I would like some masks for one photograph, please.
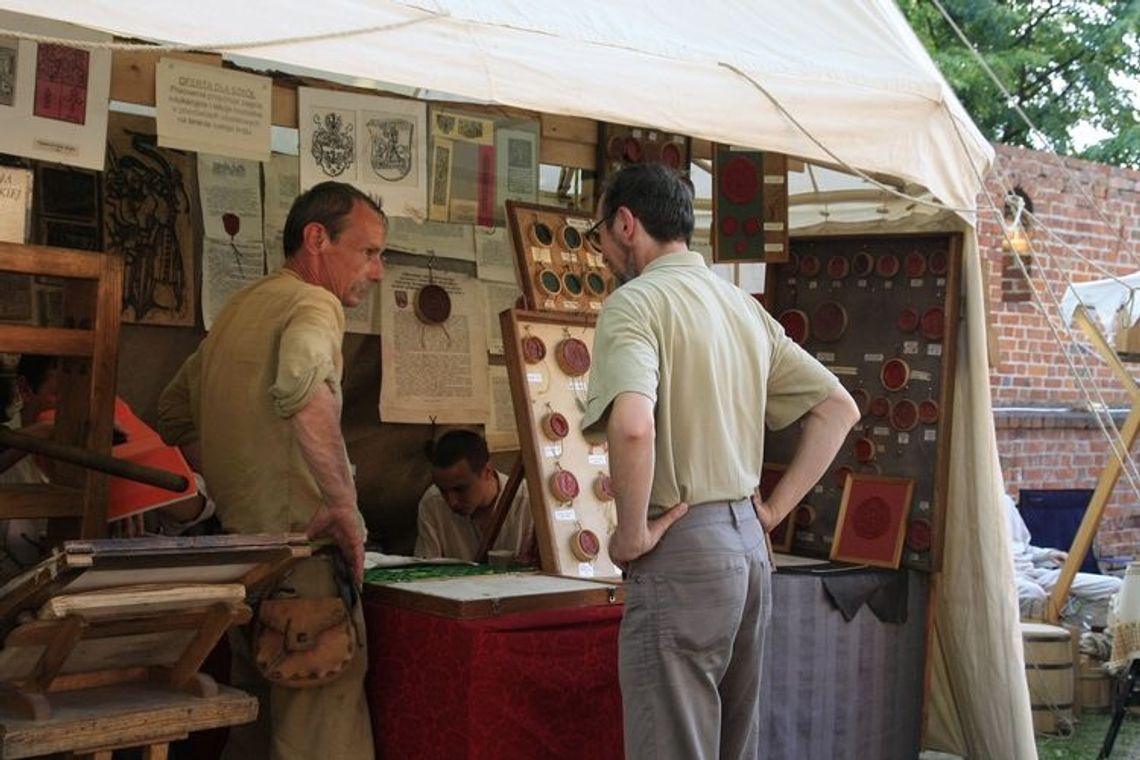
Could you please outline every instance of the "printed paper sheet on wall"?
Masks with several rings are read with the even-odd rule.
[[[103,175],[104,250],[117,253],[124,258],[124,321],[171,326],[194,326],[195,320],[194,249],[192,227],[195,194],[192,189],[194,164],[191,156],[183,152],[157,148],[153,119],[116,113],[112,115],[108,134],[107,167]]]
[[[0,37],[0,152],[98,170],[103,170],[108,120],[108,103],[112,58],[110,50],[95,50]],[[111,41],[109,35],[62,23],[0,10],[0,28],[49,37],[99,42]]]
[[[381,287],[382,380],[380,396],[380,417],[383,422],[426,423],[434,417],[437,423],[452,424],[486,423],[489,417],[487,342],[484,330],[481,290],[477,281],[465,275],[423,267],[388,266]],[[430,284],[438,285],[447,291],[451,304],[450,315],[440,324],[428,324],[417,315],[415,299],[420,289]]]
[[[214,319],[231,296],[239,290],[262,277],[265,272],[265,250],[263,238],[260,165],[257,161],[202,154],[198,154],[198,179],[203,228],[202,271],[202,306],[204,327],[209,330]]]
[[[280,154],[274,154],[269,162],[264,164],[265,180],[264,216],[263,235],[265,243],[267,272],[274,272],[284,264],[283,235],[284,226],[293,202],[299,193],[300,183],[300,164],[297,156]]]
[[[381,200],[386,213],[390,216],[424,219],[427,215],[427,178],[426,173],[427,115],[426,104],[415,101],[330,91],[303,87],[298,89],[298,109],[301,161],[301,185],[304,190],[324,180],[344,181]]]

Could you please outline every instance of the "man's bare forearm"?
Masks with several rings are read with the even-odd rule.
[[[613,402],[607,427],[610,472],[615,491],[615,501],[618,520],[618,531],[629,537],[640,536],[646,531],[649,500],[655,461],[655,428],[652,400],[638,393],[621,393]]]
[[[293,430],[305,461],[313,475],[321,492],[325,505],[331,509],[357,509],[357,496],[345,450],[345,445],[340,425],[341,405],[327,384],[321,383],[313,397],[291,420]]]

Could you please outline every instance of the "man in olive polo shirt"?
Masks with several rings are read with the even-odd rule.
[[[827,369],[786,337],[780,325],[750,295],[714,276],[700,255],[687,250],[694,224],[691,190],[678,175],[659,165],[639,165],[622,170],[608,179],[596,211],[599,222],[589,231],[623,284],[607,299],[597,324],[584,430],[606,432],[619,522],[609,544],[611,558],[626,568],[627,594],[618,650],[627,758],[755,758],[758,744],[760,671],[765,632],[771,612],[770,563],[762,533],[775,527],[821,477],[859,415],[853,400]],[[763,461],[764,424],[777,430],[805,416],[800,447],[767,502],[752,504]]]

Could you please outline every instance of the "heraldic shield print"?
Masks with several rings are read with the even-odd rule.
[[[312,157],[327,177],[339,177],[353,166],[355,157],[354,114],[330,110],[326,112],[316,112],[312,115],[315,126],[312,138]]]
[[[415,123],[407,119],[385,119],[371,118],[366,124],[369,134],[370,146],[369,157],[371,166],[376,175],[382,179],[391,182],[400,181],[409,175],[413,167],[413,148],[415,132]]]

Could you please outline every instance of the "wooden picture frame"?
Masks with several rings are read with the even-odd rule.
[[[896,569],[899,565],[914,488],[914,479],[862,474],[850,474],[845,483],[835,535],[829,559]]]

